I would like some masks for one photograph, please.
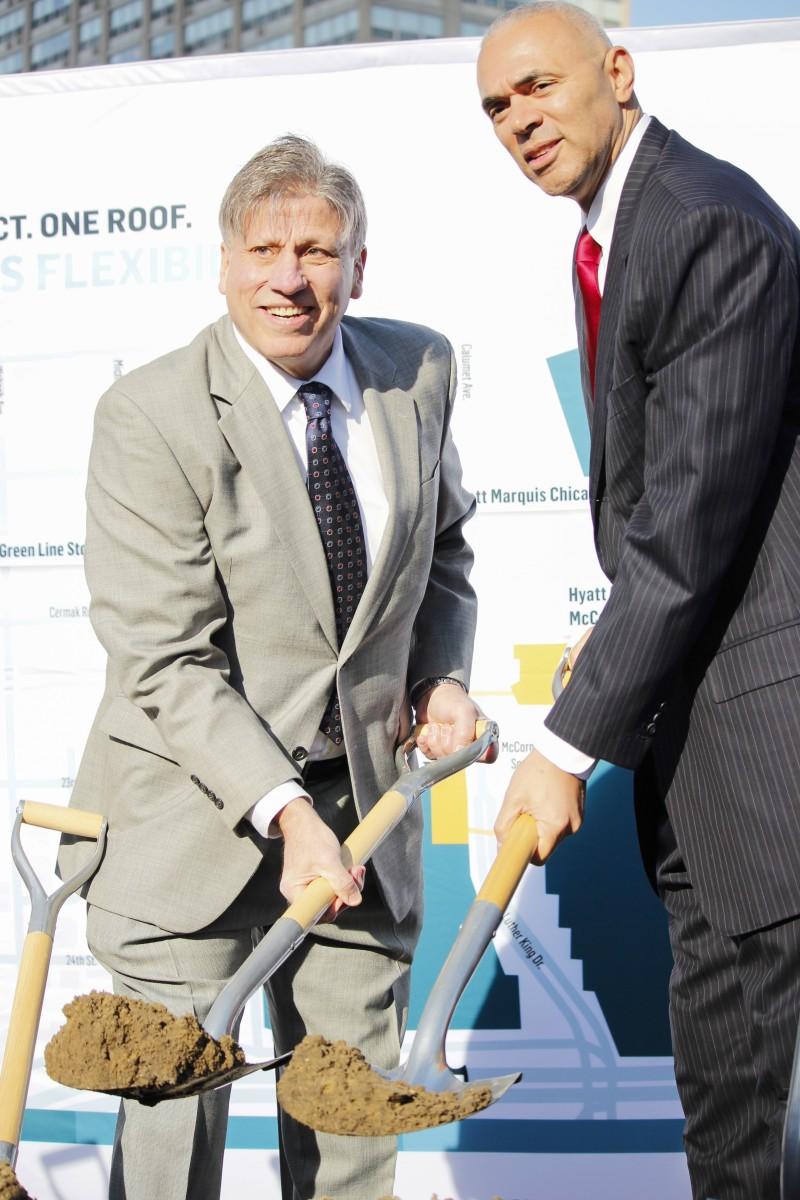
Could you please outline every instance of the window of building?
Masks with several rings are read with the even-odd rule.
[[[172,29],[152,37],[150,41],[150,54],[152,58],[167,58],[173,55],[175,47],[175,33]]]
[[[292,0],[244,0],[242,7],[242,28],[248,30],[268,19],[273,19],[291,12],[292,6]]]
[[[491,23],[491,21],[461,21],[460,26],[460,35],[469,37],[482,36]]]
[[[359,16],[357,10],[349,10],[326,19],[306,25],[304,31],[304,45],[309,46],[349,42],[354,41],[358,32],[359,24]]]
[[[232,30],[233,16],[230,7],[205,17],[198,18],[185,24],[184,29],[184,45],[187,50],[195,50],[215,41]]]
[[[0,74],[8,74],[22,71],[23,65],[23,55],[21,51],[17,51],[13,53],[0,58]]]
[[[275,49],[290,48],[295,44],[292,35],[288,34],[279,35],[247,46],[247,51],[271,50]]]
[[[79,27],[79,44],[82,49],[91,48],[93,49],[98,47],[102,36],[102,19],[99,15],[88,19],[82,22]]]
[[[25,24],[25,7],[13,10],[0,18],[0,37],[5,37],[23,28]]]
[[[35,28],[56,16],[63,14],[70,9],[71,0],[34,0],[32,7],[32,27]]]
[[[118,35],[136,28],[140,27],[143,14],[143,0],[130,0],[130,2],[111,10],[110,17],[110,28],[112,35]]]
[[[443,18],[437,15],[378,5],[373,5],[371,11],[371,31],[374,38],[382,40],[405,40],[443,36]]]
[[[65,60],[69,53],[71,38],[71,32],[67,29],[41,41],[34,43],[31,49],[31,69],[43,69],[55,62]]]
[[[109,56],[109,62],[113,64],[141,61],[142,57],[142,52],[140,46],[134,45],[114,53]]]
[[[174,0],[151,0],[151,17],[154,18],[169,15],[171,16],[174,11]]]

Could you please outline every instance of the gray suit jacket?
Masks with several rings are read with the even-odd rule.
[[[187,346],[123,377],[102,397],[97,410],[89,473],[86,560],[94,629],[108,653],[107,686],[85,749],[71,803],[109,816],[108,850],[88,892],[90,902],[180,933],[205,927],[230,905],[260,864],[265,845],[243,816],[261,796],[283,781],[296,779],[337,678],[347,754],[359,813],[363,815],[396,778],[393,750],[408,717],[408,686],[428,675],[452,675],[467,683],[476,615],[475,598],[467,579],[473,558],[461,531],[475,504],[461,486],[461,469],[448,427],[456,383],[452,351],[444,338],[429,329],[393,321],[344,318],[344,345],[363,391],[389,498],[389,521],[361,601],[342,647],[337,647],[331,590],[319,532],[287,433],[266,386],[235,340],[229,318],[225,316]],[[406,915],[419,885],[421,813],[412,813],[374,857],[376,873],[395,918]],[[61,869],[71,872],[86,849],[78,843],[62,848]]]
[[[636,769],[649,754],[682,853],[709,920],[729,932],[742,932],[800,912],[800,736],[800,448],[800,233],[756,182],[731,165],[710,157],[654,121],[645,133],[626,182],[614,230],[601,315],[594,405],[588,404],[592,429],[590,492],[598,556],[614,587],[570,684],[547,718],[550,729],[588,753]]]

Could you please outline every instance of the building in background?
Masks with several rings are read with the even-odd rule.
[[[0,74],[152,59],[329,44],[481,35],[499,12],[515,6],[516,0],[265,0],[23,0],[0,0]],[[630,0],[586,0],[581,4],[609,27],[628,25]]]

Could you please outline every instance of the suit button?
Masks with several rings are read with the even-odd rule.
[[[215,804],[217,800],[217,797],[213,790],[208,790],[207,794],[209,799]]]
[[[655,721],[651,721],[645,728],[645,733],[652,737],[657,731],[657,727]]]
[[[302,746],[296,746],[292,752],[292,758],[297,762],[304,760],[308,755],[308,750]]]
[[[221,811],[224,807],[224,803],[220,798],[215,798],[214,802],[217,809]]]
[[[195,785],[199,785],[199,781],[198,777],[194,774],[193,773],[190,777],[190,781]]]

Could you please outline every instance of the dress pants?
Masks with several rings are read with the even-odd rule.
[[[712,929],[704,917],[678,850],[673,848],[658,868],[659,891],[668,911],[674,964],[670,986],[670,1012],[676,1077],[686,1119],[684,1139],[694,1200],[780,1200],[780,1167],[782,1135],[800,1005],[800,917],[741,935],[729,936]]]
[[[397,1065],[408,1009],[409,967],[419,928],[419,912],[414,912],[398,927],[390,917],[368,866],[362,905],[340,915],[337,922],[318,926],[265,986],[277,1055],[291,1049],[309,1032],[346,1040],[362,1049],[369,1061],[386,1069]],[[276,839],[259,870],[228,911],[207,928],[191,935],[178,935],[89,905],[88,941],[94,955],[111,972],[116,992],[163,1003],[176,1014],[193,1012],[201,1023],[218,993],[252,948],[262,929],[274,921],[286,905],[278,890],[281,843]],[[218,1200],[230,1093],[229,1087],[148,1108],[132,1101],[121,1104],[113,1154],[109,1200]],[[392,1193],[396,1155],[396,1138],[348,1138],[315,1133],[280,1112],[281,1200],[374,1200]],[[346,768],[318,781],[305,781],[318,811],[342,841],[357,821]]]

